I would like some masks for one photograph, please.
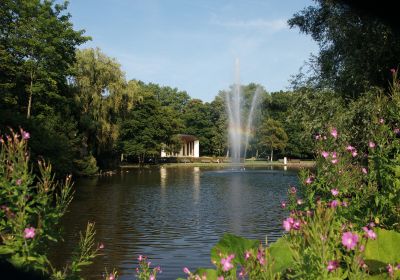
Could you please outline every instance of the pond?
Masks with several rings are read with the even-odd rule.
[[[186,266],[193,271],[199,267],[213,267],[210,260],[210,250],[226,232],[265,242],[266,236],[269,242],[275,240],[282,235],[282,221],[287,213],[280,208],[280,201],[286,199],[286,193],[289,185],[298,185],[297,170],[282,170],[270,167],[259,169],[248,169],[244,171],[181,166],[183,167],[160,167],[127,169],[112,176],[81,179],[76,183],[76,191],[74,199],[62,223],[65,241],[58,244],[53,259],[59,263],[63,263],[71,250],[78,242],[80,230],[84,230],[87,221],[95,221],[98,241],[104,243],[103,255],[97,258],[94,264],[85,271],[85,279],[100,279],[107,266],[108,271],[116,268],[121,279],[135,279],[135,269],[137,265],[137,255],[142,254],[148,256],[152,264],[161,266],[162,272],[157,279],[174,279],[185,276],[181,269]]]

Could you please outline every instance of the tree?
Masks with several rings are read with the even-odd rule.
[[[278,150],[282,151],[286,146],[288,139],[288,137],[282,126],[280,122],[272,119],[268,117],[263,123],[259,131],[259,137],[261,145],[267,147],[271,151],[271,155],[270,160],[273,161],[273,155],[274,150]]]
[[[316,86],[320,88],[328,87],[336,91],[346,98],[357,98],[362,93],[374,86],[387,88],[391,73],[389,69],[398,67],[400,60],[400,34],[395,32],[381,20],[366,13],[358,13],[341,1],[332,1],[316,0],[317,5],[308,7],[296,14],[289,21],[290,27],[298,27],[302,33],[309,34],[319,44],[320,50],[319,54],[311,59],[311,66],[314,71],[312,78],[317,81]]]
[[[124,73],[122,72],[120,64],[114,59],[107,56],[98,49],[86,49],[77,51],[77,60],[72,71],[74,75],[71,79],[71,84],[74,88],[76,103],[79,109],[77,112],[80,128],[84,135],[84,145],[88,148],[83,150],[82,156],[86,157],[92,155],[95,156],[102,167],[106,167],[116,156],[117,147],[116,144],[119,134],[119,122],[126,117],[131,109],[140,99],[140,86],[138,82],[134,81],[126,82]]]
[[[118,145],[121,152],[127,155],[134,156],[138,158],[139,163],[143,163],[147,157],[151,157],[157,159],[160,155],[163,145],[170,146],[177,146],[177,138],[175,137],[182,129],[183,125],[180,119],[176,117],[175,111],[173,108],[161,105],[154,91],[154,85],[147,85],[141,84],[141,93],[143,98],[129,113],[126,119],[121,121],[120,133],[118,141]]]
[[[30,118],[35,107],[38,113],[50,109],[55,110],[62,109],[67,92],[65,88],[69,69],[75,60],[75,50],[77,46],[87,41],[88,37],[81,36],[84,31],[77,31],[73,30],[69,14],[64,13],[67,7],[67,2],[60,4],[54,4],[54,1],[26,0],[19,1],[3,0],[0,4],[0,16],[1,20],[0,31],[0,92],[0,105],[5,106],[10,105],[19,112],[25,111],[26,117]]]

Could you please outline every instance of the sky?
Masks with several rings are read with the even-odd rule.
[[[311,55],[318,52],[317,44],[307,35],[300,33],[298,28],[290,29],[286,21],[305,7],[313,4],[312,0],[70,0],[68,8],[75,30],[85,29],[87,35],[93,38],[79,48],[99,47],[102,52],[118,61],[126,75],[127,80],[136,79],[147,83],[151,82],[185,91],[193,98],[197,98],[210,103],[220,90],[227,90],[235,81],[235,60],[240,60],[240,84],[259,83],[269,92],[285,90],[290,86],[289,79],[298,72]]]

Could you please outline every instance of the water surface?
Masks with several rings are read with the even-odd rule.
[[[244,171],[189,167],[155,167],[141,169],[137,168],[122,171],[112,176],[81,179],[76,184],[76,193],[69,212],[63,220],[65,242],[58,245],[54,259],[60,263],[64,261],[79,239],[78,231],[85,228],[87,221],[96,221],[97,241],[104,243],[104,255],[97,258],[94,264],[85,271],[86,279],[99,279],[106,266],[108,270],[115,268],[119,271],[120,279],[135,279],[136,258],[140,254],[147,255],[154,265],[160,265],[163,271],[157,279],[174,279],[184,276],[182,269],[185,265],[193,270],[198,267],[213,267],[210,261],[210,250],[226,232],[263,241],[268,237],[268,241],[273,241],[282,235],[281,221],[287,214],[280,207],[280,201],[286,199],[287,186],[298,184],[297,172],[292,170],[250,169]]]

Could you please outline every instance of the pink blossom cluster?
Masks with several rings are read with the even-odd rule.
[[[291,217],[289,217],[283,221],[283,228],[288,232],[293,229],[294,230],[299,230],[301,226],[301,221],[297,219],[296,220]]]
[[[227,258],[222,258],[221,260],[222,270],[226,272],[227,271],[231,270],[234,267],[231,261],[232,261],[232,259],[236,256],[233,254],[231,254],[226,257]]]
[[[348,231],[349,232],[344,232],[342,236],[342,243],[347,249],[348,250],[353,250],[356,246],[359,240],[359,237],[357,233],[353,233]]]

